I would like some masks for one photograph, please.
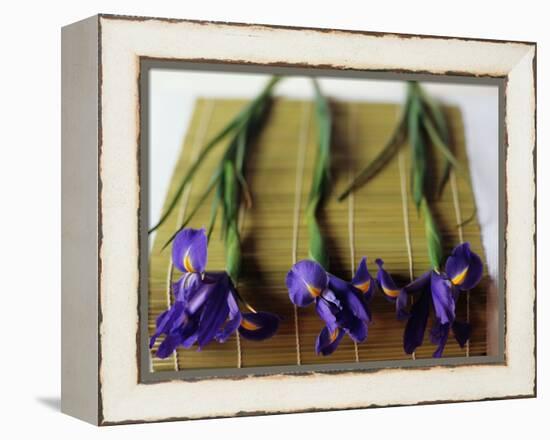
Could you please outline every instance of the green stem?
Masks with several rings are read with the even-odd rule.
[[[314,78],[312,81],[315,92],[315,99],[318,137],[317,152],[313,177],[306,210],[306,221],[308,228],[308,236],[309,258],[316,261],[328,270],[329,262],[327,246],[318,221],[317,217],[326,197],[330,180],[330,150],[332,123],[332,118],[328,102],[323,95],[317,82]]]
[[[440,234],[434,219],[426,197],[423,197],[420,204],[420,210],[421,214],[424,219],[426,239],[427,240],[428,254],[432,268],[438,271],[442,260],[443,254],[442,242]]]
[[[395,129],[381,151],[353,180],[350,184],[338,197],[338,201],[342,201],[348,197],[353,192],[368,182],[372,178],[381,171],[395,154],[406,139],[407,121],[407,117],[410,105],[410,97],[408,94],[406,101],[401,110],[399,120]]]

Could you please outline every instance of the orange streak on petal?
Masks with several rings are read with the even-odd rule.
[[[252,331],[258,330],[261,327],[245,319],[242,319],[241,324],[242,327],[247,330]]]
[[[365,282],[360,284],[355,284],[354,286],[360,290],[364,293],[365,293],[369,290],[371,282],[371,280],[370,279]]]
[[[185,268],[188,272],[196,272],[196,271],[193,266],[190,257],[188,252],[184,257],[183,264]]]
[[[461,285],[464,280],[466,276],[468,271],[468,267],[466,267],[463,271],[451,279],[451,282],[455,285]]]

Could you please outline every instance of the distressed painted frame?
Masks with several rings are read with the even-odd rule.
[[[63,241],[62,246],[62,411],[98,425],[279,413],[536,396],[535,272],[536,44],[528,43],[253,25],[100,15],[65,27],[62,33],[62,188]],[[356,71],[378,74],[399,74],[501,79],[503,83],[505,173],[505,282],[501,287],[505,300],[505,356],[501,363],[471,365],[420,365],[358,371],[321,372],[294,374],[273,372],[241,378],[221,377],[144,384],[140,375],[139,320],[140,256],[140,98],[139,87],[142,60],[156,60]]]

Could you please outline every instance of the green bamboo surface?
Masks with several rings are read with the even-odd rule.
[[[371,305],[374,318],[367,341],[357,346],[346,336],[335,353],[327,358],[314,353],[314,341],[323,324],[312,307],[298,309],[298,339],[295,331],[294,308],[289,300],[284,278],[293,262],[294,237],[296,237],[296,260],[307,258],[307,232],[303,214],[310,186],[316,146],[316,130],[312,102],[280,99],[273,104],[264,130],[257,139],[247,162],[247,177],[253,196],[253,207],[242,212],[243,270],[237,289],[257,309],[277,313],[282,319],[278,334],[268,341],[252,342],[234,336],[224,344],[212,343],[201,351],[180,349],[175,356],[162,360],[153,357],[162,337],[151,351],[152,371],[169,371],[199,368],[209,368],[296,365],[299,359],[302,365],[363,361],[408,359],[402,348],[403,322],[396,321],[394,306],[377,293]],[[376,275],[375,258],[383,258],[388,269],[401,284],[409,281],[411,265],[415,277],[429,269],[423,222],[419,217],[409,192],[410,183],[408,145],[373,179],[345,202],[337,202],[336,197],[352,176],[365,166],[381,149],[396,124],[399,108],[395,104],[351,102],[330,102],[334,120],[332,151],[332,194],[323,212],[321,223],[329,243],[331,272],[348,280],[363,254],[368,257],[370,273]],[[178,219],[193,206],[217,163],[225,147],[221,143],[203,165],[179,206],[156,232],[150,257],[148,333],[153,334],[156,316],[168,307],[167,282],[170,265],[170,250],[160,250],[178,223]],[[240,100],[198,99],[172,178],[166,200],[170,199],[178,182],[200,149],[246,102]],[[458,318],[471,321],[473,332],[468,348],[461,349],[451,336],[444,353],[445,357],[477,356],[486,354],[486,292],[490,282],[487,274],[478,287],[460,298],[457,312]],[[453,186],[450,180],[440,199],[431,204],[442,234],[446,256],[459,242],[459,230],[453,195]],[[458,108],[446,108],[454,153],[464,169],[468,170],[461,113]],[[462,218],[466,220],[474,211],[474,199],[467,177],[456,176],[456,195]],[[224,270],[224,251],[217,225],[208,249],[208,270]],[[475,220],[462,227],[463,236],[484,259],[478,222]],[[196,228],[208,225],[210,205],[207,201],[189,225]],[[416,358],[429,358],[436,347],[429,342],[429,322],[424,345],[417,350]],[[434,150],[433,181],[437,183],[443,164]],[[301,206],[297,223],[295,215],[297,202]],[[405,220],[407,216],[410,241],[406,237]],[[173,280],[181,275],[174,268]]]

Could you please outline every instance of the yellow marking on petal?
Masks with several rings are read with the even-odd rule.
[[[458,285],[462,284],[466,276],[468,271],[468,267],[466,267],[463,271],[451,279],[451,281],[454,285]]]
[[[251,331],[254,331],[260,329],[260,326],[255,324],[248,320],[242,318],[241,325],[244,329]]]
[[[337,338],[339,334],[339,328],[337,328],[331,333],[330,334],[330,343],[333,343]]]
[[[369,289],[371,284],[371,280],[370,279],[365,282],[360,284],[355,284],[353,285],[364,293],[366,293]]]
[[[312,286],[307,283],[305,283],[308,291],[314,298],[317,297],[321,294],[321,289],[315,288],[317,287]]]
[[[384,293],[388,296],[394,298],[398,296],[400,292],[400,290],[395,290],[383,288]]]
[[[189,272],[196,272],[192,264],[191,259],[189,255],[189,253],[187,253],[184,258],[183,263],[185,269]]]

